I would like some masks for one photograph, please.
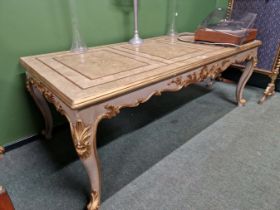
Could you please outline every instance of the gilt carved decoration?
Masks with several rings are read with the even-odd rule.
[[[203,81],[208,78],[214,79],[216,78],[225,70],[230,66],[232,62],[229,60],[225,60],[220,63],[222,64],[216,63],[214,64],[209,68],[206,66],[202,68],[202,70],[192,73],[185,78],[185,79],[181,76],[179,76],[174,79],[169,83],[168,84],[170,87],[173,83],[174,84],[179,87],[186,87],[189,85],[194,83]],[[251,54],[250,54],[246,57],[241,59],[237,59],[233,62],[236,63],[241,63],[246,61],[247,60],[255,59],[254,60],[254,65],[256,65],[256,62],[257,60],[255,56]]]
[[[228,19],[231,17],[234,4],[234,0],[228,0],[227,12],[226,17]]]
[[[157,91],[155,91],[145,98],[140,98],[138,99],[134,102],[129,104],[125,104],[120,106],[109,105],[105,105],[104,109],[108,111],[105,113],[107,114],[103,115],[103,119],[104,118],[110,119],[114,117],[118,114],[119,114],[121,109],[127,107],[136,107],[143,103],[144,103],[150,99],[153,95],[160,95],[161,93]]]
[[[111,105],[105,105],[105,108],[107,111],[104,117],[105,118],[110,119],[116,116],[120,113],[120,107],[115,106]]]
[[[207,66],[204,67],[199,71],[189,74],[185,79],[181,76],[179,76],[170,81],[163,89],[154,91],[145,97],[142,96],[141,98],[135,100],[134,102],[125,104],[118,105],[114,105],[108,104],[103,107],[106,111],[106,113],[100,118],[105,118],[110,119],[118,115],[119,114],[121,109],[123,108],[132,107],[136,107],[143,103],[144,103],[149,100],[152,96],[157,95],[161,95],[163,91],[164,92],[172,92],[181,90],[184,87],[186,87],[191,84],[203,81],[208,78],[214,79],[217,77],[233,63],[240,63],[244,62],[248,60],[254,60],[254,64],[256,64],[257,58],[256,60],[256,55],[250,53],[245,57],[239,58],[235,58],[234,62],[229,59],[222,60],[221,62],[213,64],[209,69]],[[172,86],[175,84],[176,87]]]
[[[76,151],[81,159],[86,159],[90,156],[92,149],[91,151],[90,136],[91,138],[90,131],[90,126],[86,126],[82,121],[77,121],[76,123],[72,123],[71,126],[72,136],[74,143],[74,144]]]
[[[34,78],[28,77],[26,81],[26,86],[28,91],[31,92],[31,86],[35,87],[45,98],[48,102],[54,104],[55,107],[57,111],[63,115],[65,114],[65,113],[62,107],[59,102],[55,99],[55,97],[52,92],[47,89],[41,82],[35,80]]]
[[[169,83],[167,84],[170,86],[174,84],[177,86],[182,87],[186,87],[191,84],[205,80],[208,76],[209,72],[206,68],[204,68],[199,72],[195,72],[187,76],[186,80],[185,78],[184,80],[182,76],[177,77]]]

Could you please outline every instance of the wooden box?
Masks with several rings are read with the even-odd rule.
[[[241,44],[242,38],[242,37],[225,33],[219,32],[220,31],[215,31],[203,29],[198,29],[195,33],[195,38],[194,36],[195,41],[202,41],[218,43],[229,43],[238,45]],[[248,33],[243,44],[255,40],[257,35],[257,29],[249,29]]]

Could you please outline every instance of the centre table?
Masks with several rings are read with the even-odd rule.
[[[44,116],[46,126],[44,132],[46,138],[51,138],[53,122],[48,102],[54,104],[56,110],[66,117],[70,125],[72,137],[76,151],[82,162],[90,179],[91,189],[90,201],[87,206],[87,210],[96,210],[100,208],[100,194],[101,190],[99,162],[96,145],[96,133],[98,124],[102,119],[115,117],[123,107],[135,107],[147,101],[154,95],[160,95],[166,91],[177,91],[193,83],[200,82],[207,79],[214,79],[232,64],[241,63],[246,66],[237,86],[236,95],[237,104],[241,106],[247,102],[243,97],[243,90],[252,73],[256,62],[258,46],[262,45],[260,41],[255,41],[236,47],[228,47],[182,42],[165,36],[146,39],[142,45],[133,45],[126,43],[120,43],[90,48],[86,53],[76,53],[67,51],[19,58],[26,71],[27,79],[27,88]]]

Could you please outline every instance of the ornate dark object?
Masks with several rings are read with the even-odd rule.
[[[258,63],[253,72],[268,76],[271,80],[266,89],[263,96],[259,101],[260,104],[264,102],[269,96],[273,96],[275,93],[277,78],[279,82],[280,55],[280,18],[279,13],[280,5],[280,1],[272,1],[236,0],[228,0],[228,17],[234,16],[248,11],[253,12],[258,14],[255,25],[260,32],[257,37],[257,39],[261,40],[263,43],[262,47],[260,47],[258,57]]]

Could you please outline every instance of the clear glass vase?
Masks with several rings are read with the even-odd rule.
[[[135,45],[139,45],[143,43],[143,38],[142,40],[139,34],[138,25],[139,25],[138,22],[138,11],[139,7],[138,0],[133,0],[134,4],[134,36],[130,39],[129,43]]]
[[[178,15],[178,4],[177,0],[168,0],[168,30],[167,35],[172,36],[176,36],[177,34],[176,22]]]
[[[76,0],[69,0],[69,7],[71,20],[72,30],[72,40],[71,51],[74,52],[83,53],[87,51],[87,49],[88,49],[86,44],[82,37],[80,30],[80,26],[78,17],[77,12]]]

